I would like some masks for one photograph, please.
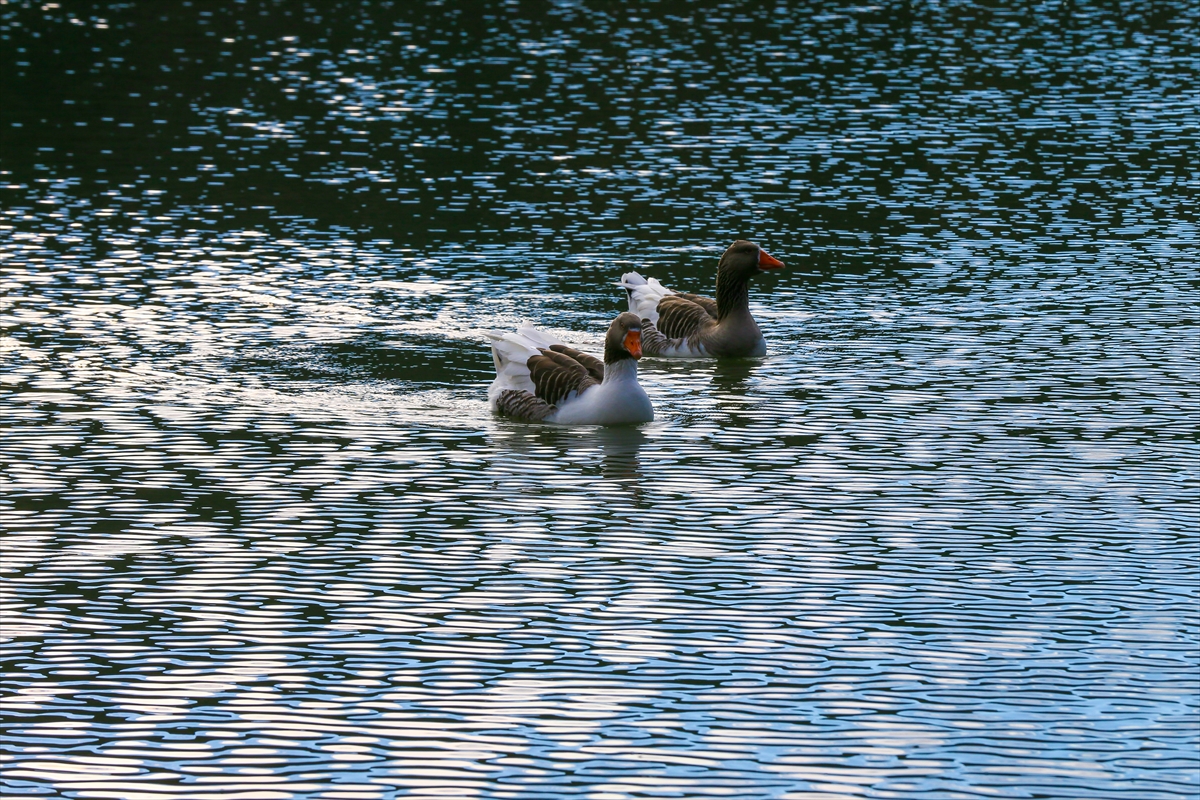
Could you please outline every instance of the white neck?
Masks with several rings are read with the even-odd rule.
[[[637,382],[637,360],[630,358],[626,359],[622,359],[616,362],[605,365],[603,384],[610,384],[626,382]]]

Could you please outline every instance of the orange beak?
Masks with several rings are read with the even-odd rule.
[[[635,360],[642,357],[641,335],[640,330],[630,330],[626,335],[623,342],[625,348]]]
[[[759,268],[764,270],[781,268],[785,266],[784,263],[776,259],[760,248],[758,263]]]

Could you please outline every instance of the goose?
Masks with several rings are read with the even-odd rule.
[[[606,335],[603,361],[566,345],[544,332],[527,325],[514,332],[489,331],[485,334],[490,338],[497,376],[489,388],[489,400],[494,412],[524,421],[571,425],[605,425],[646,422],[653,419],[653,408],[637,377],[637,360],[642,356],[640,319],[633,313],[623,312],[611,324]]]
[[[700,357],[756,357],[766,355],[766,343],[748,307],[748,283],[751,278],[765,270],[783,268],[784,264],[750,241],[737,240],[723,253],[717,266],[716,299],[670,290],[654,278],[646,279],[636,272],[623,273],[620,284],[626,291],[630,310],[641,319],[643,352],[648,356],[693,358]]]

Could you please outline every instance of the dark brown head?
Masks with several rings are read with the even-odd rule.
[[[718,267],[718,280],[723,276],[741,281],[745,281],[765,270],[782,268],[784,264],[771,256],[764,250],[752,242],[745,240],[738,240],[733,243],[721,257]]]
[[[642,356],[641,337],[641,320],[637,315],[631,312],[623,312],[611,324],[605,339],[605,362],[609,363],[626,358],[638,359]]]

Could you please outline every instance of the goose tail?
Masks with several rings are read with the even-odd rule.
[[[654,278],[645,278],[635,271],[622,274],[619,285],[625,288],[629,310],[643,319],[649,319],[655,324],[658,320],[658,314],[657,307],[660,300],[673,292]]]
[[[515,332],[490,330],[484,332],[491,345],[491,350],[497,376],[489,388],[488,397],[494,409],[500,395],[506,390],[519,390],[533,393],[535,388],[531,378],[527,362],[533,356],[539,354],[540,350],[560,343],[558,339],[524,322]]]

